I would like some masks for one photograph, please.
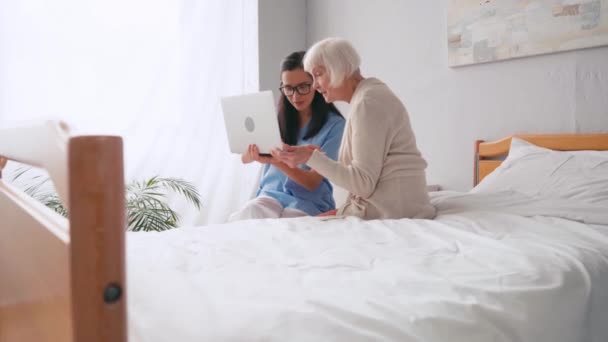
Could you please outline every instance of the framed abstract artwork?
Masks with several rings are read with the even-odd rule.
[[[449,66],[457,66],[489,62],[527,56],[599,46],[608,45],[608,0],[449,0],[447,22],[448,62]]]

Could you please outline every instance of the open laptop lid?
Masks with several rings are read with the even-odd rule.
[[[221,104],[224,116],[225,125],[231,152],[241,154],[245,152],[250,144],[256,144],[261,154],[269,154],[272,148],[281,148],[282,144],[275,105],[272,91],[261,91],[263,92],[221,98]]]

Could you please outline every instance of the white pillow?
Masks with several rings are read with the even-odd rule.
[[[530,196],[537,196],[545,198],[556,198],[580,200],[585,202],[608,205],[608,151],[555,151],[537,146],[517,138],[513,138],[508,157],[499,167],[480,182],[471,192],[476,193],[482,193],[506,191],[514,191],[526,194]]]

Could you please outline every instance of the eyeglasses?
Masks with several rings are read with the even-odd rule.
[[[286,96],[293,96],[296,91],[299,95],[305,95],[310,93],[311,89],[311,83],[302,83],[295,86],[296,87],[286,85],[279,88],[282,93]]]

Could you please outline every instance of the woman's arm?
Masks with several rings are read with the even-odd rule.
[[[298,184],[306,188],[307,190],[312,191],[317,188],[324,178],[316,172],[302,169],[296,167],[292,168],[275,158],[274,157],[260,156],[258,147],[253,144],[248,146],[248,150],[242,154],[241,159],[244,164],[247,164],[256,161],[262,164],[271,164],[279,169],[284,173],[292,180]]]
[[[352,108],[351,119],[351,132],[350,143],[352,159],[350,165],[345,165],[334,161],[319,151],[314,151],[307,163],[312,168],[320,174],[326,177],[333,183],[349,191],[355,195],[366,198],[374,192],[383,168],[386,155],[391,138],[392,126],[389,117],[382,115],[383,108],[381,104],[366,100]]]
[[[277,161],[272,164],[279,169],[284,173],[292,180],[298,184],[304,187],[310,191],[314,191],[319,185],[323,181],[323,176],[322,176],[313,170],[307,170],[299,168],[292,168],[282,162]]]
[[[311,191],[317,188],[322,181],[324,177],[312,169],[310,171],[298,168],[295,164],[293,168],[282,162],[278,162],[275,166],[285,173],[289,178]],[[325,152],[326,155],[335,160],[337,159],[344,128],[344,120],[342,118],[337,122],[333,123],[326,136],[321,146],[307,145],[303,148],[309,150],[320,149]]]

